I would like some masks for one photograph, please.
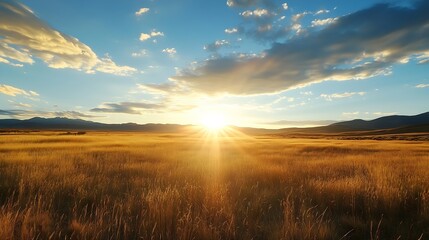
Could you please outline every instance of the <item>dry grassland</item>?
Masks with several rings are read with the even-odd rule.
[[[237,239],[429,239],[429,142],[305,139],[287,139],[230,134],[225,136],[199,135],[124,133],[91,133],[77,136],[50,134],[0,135],[0,239]]]

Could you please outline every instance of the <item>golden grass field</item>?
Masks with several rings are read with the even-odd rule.
[[[206,133],[188,135],[172,134],[116,133],[90,132],[85,135],[60,135],[54,132],[0,135],[0,239],[238,239],[429,239],[429,142],[316,139],[300,139],[253,136],[231,133],[222,136]]]

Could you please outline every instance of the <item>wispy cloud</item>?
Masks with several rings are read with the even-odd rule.
[[[227,56],[209,59],[182,71],[176,76],[172,77],[176,83],[184,85],[196,91],[212,95],[217,94],[226,94],[242,95],[272,93],[300,87],[319,82],[330,80],[342,81],[356,79],[365,79],[380,75],[391,74],[391,64],[405,64],[404,59],[418,57],[422,60],[429,58],[429,44],[429,29],[427,25],[429,21],[429,1],[417,1],[414,8],[381,4],[338,18],[335,24],[331,24],[319,31],[311,32],[304,36],[290,39],[283,43],[275,43],[271,48],[256,56],[243,58],[235,56]],[[389,41],[385,41],[387,36],[396,36]]]
[[[148,8],[140,8],[135,14],[136,16],[140,16],[150,11],[150,9]]]
[[[266,9],[256,9],[252,11],[251,10],[247,10],[241,13],[240,15],[244,17],[256,17],[258,18],[263,17],[267,17],[273,14],[274,13],[272,13]]]
[[[137,70],[131,67],[123,67],[113,63],[110,59],[100,58],[94,53],[90,47],[81,42],[76,38],[69,36],[54,29],[42,21],[27,7],[15,1],[2,1],[0,4],[0,34],[3,38],[0,39],[0,62],[17,66],[22,66],[22,64],[30,64],[34,63],[34,56],[45,62],[50,68],[69,68],[92,73],[96,71],[120,75],[124,75],[126,69],[126,74],[131,74]],[[105,68],[107,64],[110,68]]]
[[[208,44],[204,46],[204,50],[211,52],[215,52],[221,48],[222,47],[231,45],[230,44],[230,42],[226,40],[216,40],[215,42]]]
[[[236,28],[228,28],[224,30],[226,32],[224,33],[231,34],[239,32],[238,31],[238,29]]]
[[[175,48],[166,48],[162,50],[162,52],[168,54],[170,56],[174,56],[177,52]]]
[[[101,72],[108,73],[120,76],[127,76],[132,74],[137,71],[136,70],[135,68],[127,66],[119,66],[109,57],[111,56],[107,56],[103,58],[101,58],[101,61],[96,68],[96,70]]]
[[[330,12],[330,10],[322,9],[320,11],[319,9],[316,13],[315,11],[315,15],[325,14]]]
[[[39,95],[37,92],[33,91],[29,91],[14,87],[9,85],[1,84],[0,85],[0,93],[11,96],[23,95],[31,97],[38,97]]]
[[[12,100],[8,100],[8,102],[12,104],[14,106],[20,108],[31,108],[32,106],[32,105],[27,103],[17,102]]]
[[[353,112],[343,112],[342,115],[349,118],[351,117],[355,117],[359,115],[360,113],[359,111],[355,111]]]
[[[428,88],[429,86],[429,84],[419,84],[414,87],[418,88]]]
[[[380,116],[378,117],[385,116],[389,116],[397,114],[397,112],[373,112],[372,114],[376,116]]]
[[[331,24],[335,22],[338,18],[328,18],[324,19],[316,19],[312,21],[312,27],[323,26]]]
[[[292,15],[291,21],[292,20],[293,22],[297,22],[301,20],[301,19],[307,15],[312,14],[312,12],[306,11],[299,13]]]
[[[122,102],[118,103],[104,103],[100,106],[96,108],[91,109],[90,111],[93,112],[114,113],[140,114],[144,111],[150,110],[151,111],[157,111],[162,110],[166,107],[162,104],[160,104],[141,102]]]
[[[40,117],[63,117],[75,119],[76,118],[95,118],[100,116],[96,116],[87,114],[81,112],[73,111],[43,111],[14,109],[12,110],[4,110],[0,109],[0,115],[13,117],[15,118],[19,118]]]
[[[328,101],[332,101],[334,99],[346,98],[351,97],[357,95],[362,96],[366,94],[366,92],[345,92],[343,93],[324,94],[321,94],[320,97]]]
[[[174,112],[180,112],[188,110],[196,107],[193,105],[174,104],[170,103],[168,99],[161,99],[160,101],[155,103],[153,102],[130,102],[108,103],[102,103],[99,107],[91,109],[90,112],[107,113],[113,113],[134,114],[143,114],[149,112],[153,113]]]
[[[189,96],[189,90],[183,88],[179,85],[171,83],[165,83],[163,84],[137,84],[137,88],[144,91],[146,93],[148,93],[154,95],[169,95],[170,97],[174,95],[183,95],[188,94]]]
[[[147,56],[148,54],[148,50],[144,49],[141,50],[137,52],[134,52],[130,55],[133,57],[140,57]]]

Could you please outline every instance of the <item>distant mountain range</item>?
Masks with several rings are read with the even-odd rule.
[[[370,120],[355,119],[355,120],[339,122],[325,126],[305,128],[289,128],[283,129],[282,133],[299,134],[314,134],[318,133],[323,134],[337,134],[341,133],[358,134],[362,133],[381,134],[388,134],[424,132],[429,132],[429,112],[411,116],[396,115],[381,117],[376,119]]]
[[[143,124],[143,125],[134,123],[112,124],[108,124],[78,119],[71,119],[58,117],[54,118],[44,118],[36,117],[29,119],[25,120],[9,119],[0,120],[0,129],[32,130],[65,130],[84,131],[88,130],[109,131],[133,131],[156,132],[175,132],[180,131],[187,127],[186,125],[170,124]]]
[[[274,134],[284,133],[287,134],[332,134],[345,133],[349,132],[354,133],[367,131],[385,133],[428,132],[429,132],[429,111],[418,115],[410,116],[405,116],[397,115],[382,117],[372,120],[363,120],[359,119],[334,123],[326,126],[306,128],[290,128],[271,130],[273,129],[263,129],[235,127],[238,130],[248,133],[265,134],[263,133]],[[79,119],[57,118],[44,118],[37,117],[26,120],[8,119],[0,120],[0,129],[33,130],[51,130],[84,131],[90,130],[107,131],[131,131],[154,132],[180,132],[189,129],[190,125],[168,124],[137,124],[133,123],[115,124],[107,124]]]

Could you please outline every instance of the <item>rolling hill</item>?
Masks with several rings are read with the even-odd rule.
[[[382,117],[376,119],[370,120],[355,119],[355,120],[339,122],[325,126],[305,128],[266,129],[238,127],[233,128],[243,132],[253,134],[303,134],[307,135],[312,134],[348,134],[352,135],[367,134],[395,134],[413,132],[429,132],[429,112],[411,116],[397,115]],[[131,131],[154,132],[180,132],[188,129],[189,125],[169,124],[156,124],[152,123],[146,124],[127,123],[119,124],[108,124],[78,119],[58,118],[44,118],[37,117],[26,120],[8,119],[0,119],[0,129],[29,130],[72,130],[76,131],[80,130],[115,131]]]
[[[108,124],[78,119],[59,118],[61,117],[53,118],[44,118],[36,117],[29,119],[25,120],[9,119],[0,120],[0,129],[29,130],[73,130],[77,131],[82,130],[114,131],[133,131],[156,132],[174,132],[181,131],[188,126],[183,125],[173,124],[155,124],[151,123],[142,125],[133,123],[113,124]]]

